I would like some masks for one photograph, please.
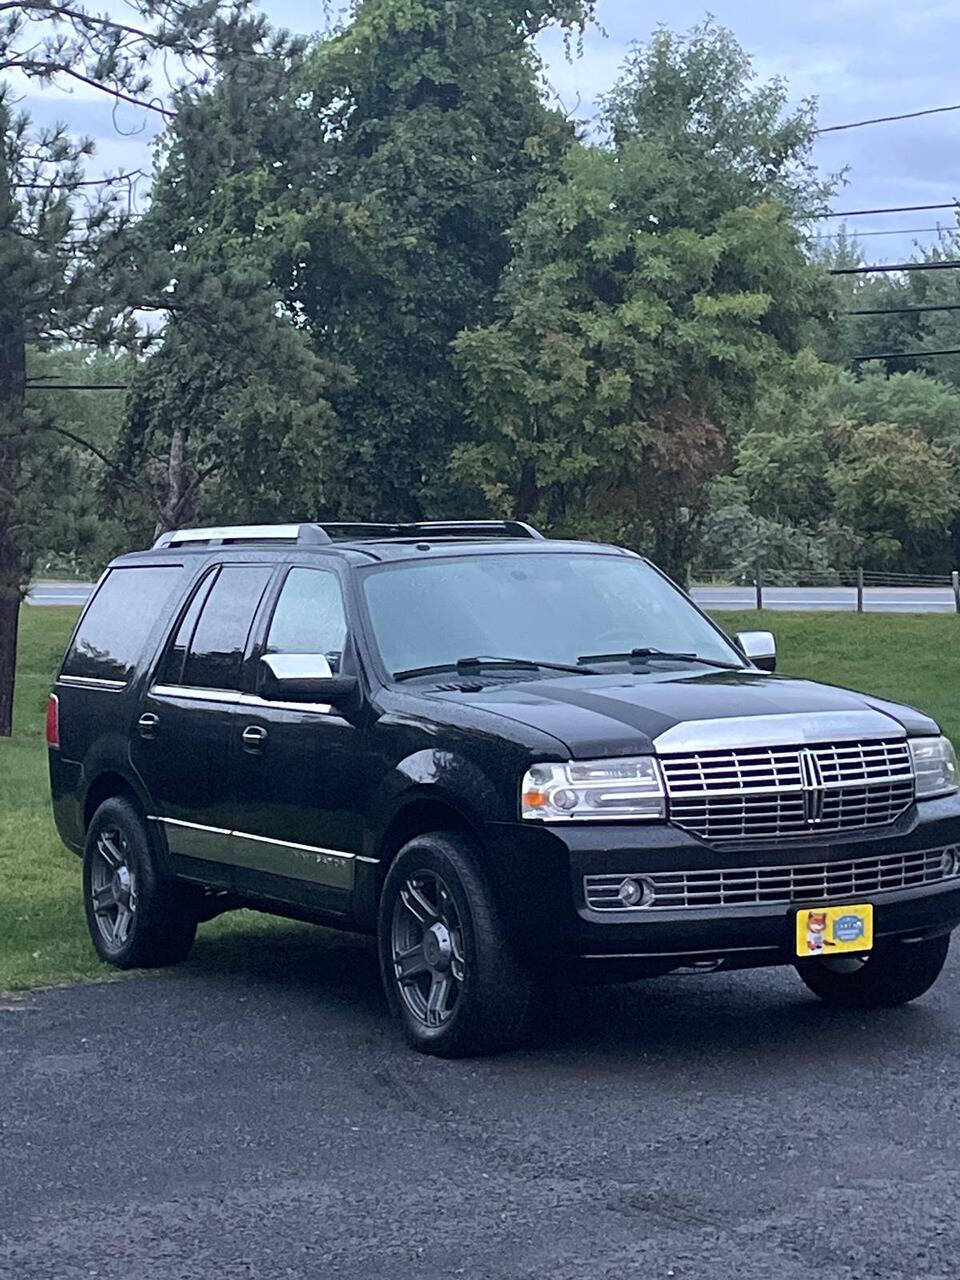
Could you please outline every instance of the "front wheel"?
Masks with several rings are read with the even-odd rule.
[[[799,961],[796,965],[799,975],[808,988],[828,1004],[849,1008],[878,1008],[898,1006],[918,998],[929,990],[940,975],[949,950],[950,935],[946,934],[917,942],[894,941],[882,943],[864,957],[852,955]]]
[[[83,867],[83,889],[86,917],[93,945],[101,959],[118,968],[164,966],[183,960],[192,946],[198,923],[198,895],[194,887],[159,876],[145,823],[135,805],[125,797],[112,797],[103,802],[94,814],[87,833]]]
[[[451,1057],[494,1052],[514,1046],[523,1037],[533,993],[533,980],[518,961],[469,844],[456,834],[435,833],[414,838],[399,853],[388,871],[381,899],[378,934],[382,977],[391,1010],[400,1017],[407,1039],[419,1051]]]

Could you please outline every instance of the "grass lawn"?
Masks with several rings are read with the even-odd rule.
[[[80,899],[80,861],[60,845],[50,815],[42,714],[51,679],[77,613],[73,608],[23,606],[18,686],[14,739],[0,741],[0,990],[108,976],[112,972],[98,962],[87,937]],[[933,714],[955,741],[960,742],[960,618],[952,615],[860,615],[845,613],[748,612],[716,615],[726,630],[769,628],[778,636],[780,671],[864,690],[919,706]],[[311,928],[240,911],[203,926],[195,955],[212,965],[227,961],[230,954],[253,944],[271,947],[288,944]]]

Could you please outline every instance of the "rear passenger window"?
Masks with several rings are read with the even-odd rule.
[[[174,636],[162,660],[156,679],[158,684],[181,684],[185,657],[201,610],[216,576],[216,572],[210,572],[205,577],[191,599]]]
[[[339,580],[334,573],[310,568],[292,568],[288,574],[277,602],[267,638],[266,652],[282,654],[321,654],[326,656],[334,673],[338,672],[346,637],[346,623]]]
[[[254,615],[272,571],[270,566],[244,565],[229,565],[222,567],[203,605],[187,654],[182,677],[182,685],[201,688],[239,689],[243,654]]]
[[[130,679],[149,636],[180,583],[183,569],[182,565],[156,565],[137,567],[119,567],[109,571],[85,614],[63,665],[62,675],[123,684]]]

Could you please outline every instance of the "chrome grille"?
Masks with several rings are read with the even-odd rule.
[[[596,910],[627,910],[643,912],[676,909],[765,905],[774,906],[805,902],[826,902],[875,895],[957,878],[960,867],[960,849],[949,847],[839,862],[746,868],[602,874],[583,877],[586,905]],[[644,886],[647,898],[643,905],[625,908],[616,895],[624,879],[634,879]]]
[[[670,820],[713,843],[850,830],[889,824],[912,802],[914,793],[912,760],[906,740],[898,739],[797,747],[748,748],[661,756],[660,761],[665,778]]]

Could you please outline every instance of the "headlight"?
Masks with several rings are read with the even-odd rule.
[[[534,765],[524,776],[521,788],[521,818],[542,821],[581,819],[664,819],[666,810],[663,785],[658,764],[654,758],[648,756],[592,761],[575,761]]]
[[[956,790],[958,781],[958,768],[956,754],[950,741],[944,736],[910,739],[909,743],[916,779],[916,797],[921,799],[943,794]]]

